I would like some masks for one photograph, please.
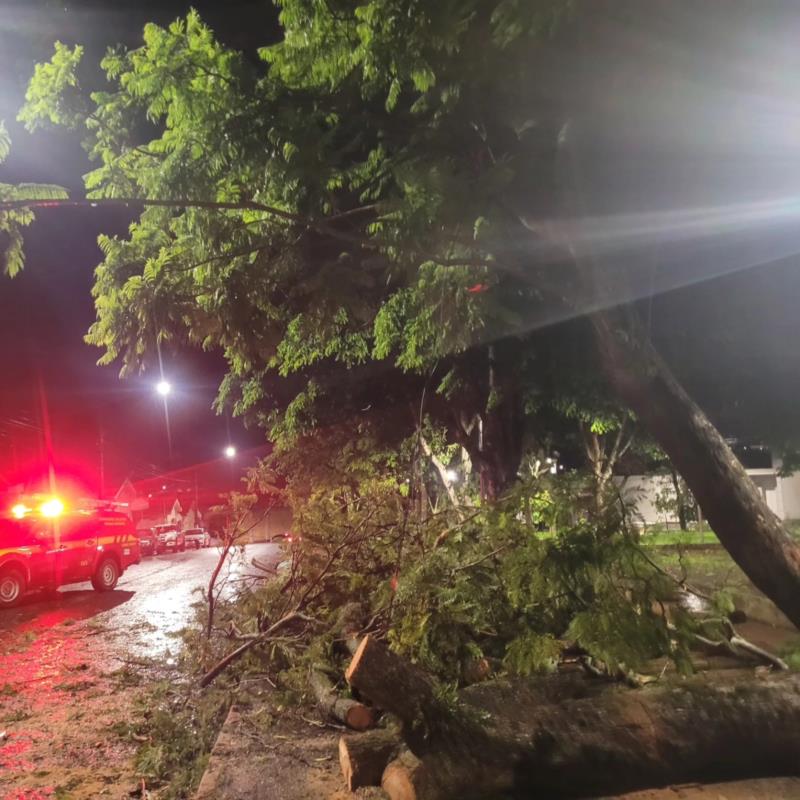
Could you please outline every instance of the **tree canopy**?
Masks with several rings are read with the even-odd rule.
[[[259,64],[220,44],[195,12],[165,28],[148,25],[140,48],[110,50],[102,63],[109,86],[89,93],[79,83],[80,49],[57,44],[51,62],[37,66],[20,117],[30,130],[52,124],[81,129],[97,167],[85,177],[90,199],[161,199],[165,204],[145,207],[126,238],[100,237],[104,260],[97,268],[94,292],[98,316],[87,339],[103,349],[102,364],[119,360],[125,373],[148,364],[157,342],[181,339],[224,351],[230,368],[218,400],[267,424],[274,439],[300,434],[340,414],[387,401],[401,406],[410,426],[414,416],[404,410],[427,389],[428,407],[479,462],[492,462],[493,481],[506,486],[519,461],[524,419],[536,390],[526,342],[537,310],[549,300],[532,273],[521,203],[530,211],[552,156],[553,131],[525,97],[532,44],[545,38],[567,17],[571,4],[498,2],[332,5],[291,1],[281,3],[282,42],[259,49]]]

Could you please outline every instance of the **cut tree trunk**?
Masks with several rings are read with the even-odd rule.
[[[385,767],[380,784],[391,800],[416,800],[419,796],[424,796],[426,779],[425,772],[425,767],[421,761],[408,750],[404,750]]]
[[[427,674],[390,651],[374,637],[367,635],[361,641],[345,673],[348,683],[379,708],[392,711],[401,721],[404,739],[410,743],[427,736],[429,723],[434,722],[439,703],[436,698],[434,683]]]
[[[374,726],[376,719],[376,710],[352,699],[340,697],[333,684],[323,672],[315,669],[310,672],[310,684],[320,709],[324,714],[354,730],[364,731]]]
[[[365,786],[379,786],[385,769],[401,748],[401,739],[396,730],[378,729],[360,734],[343,735],[339,741],[339,756],[340,764],[348,789],[352,791]]]
[[[800,749],[800,675],[789,675],[711,684],[698,679],[675,686],[611,691],[549,703],[546,691],[526,689],[526,681],[510,694],[507,684],[498,684],[496,697],[491,683],[463,693],[460,709],[431,703],[432,680],[420,683],[417,669],[367,637],[356,654],[358,669],[349,674],[350,682],[368,698],[373,691],[387,709],[407,718],[409,708],[427,708],[427,736],[406,740],[414,757],[403,755],[387,766],[382,784],[392,800],[436,800],[506,796],[562,798],[586,797],[690,780],[795,773]],[[381,674],[388,675],[382,687]]]
[[[614,389],[635,413],[667,454],[686,482],[719,540],[734,560],[750,579],[796,626],[800,628],[800,545],[791,538],[776,515],[770,510],[757,488],[720,434],[696,403],[690,398],[644,335],[620,335],[627,323],[611,312],[598,312],[591,317],[604,370]]]

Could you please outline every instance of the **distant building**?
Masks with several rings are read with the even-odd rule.
[[[652,526],[677,527],[679,523],[677,515],[659,508],[657,501],[659,495],[673,491],[671,477],[663,475],[632,475],[615,478],[615,483],[620,487],[623,499],[635,507],[634,517],[645,527]],[[782,464],[780,459],[767,458],[771,465],[746,468],[747,473],[756,485],[769,508],[783,521],[800,519],[800,472],[785,477],[780,475]]]

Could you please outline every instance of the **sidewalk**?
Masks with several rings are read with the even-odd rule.
[[[338,739],[341,731],[319,724],[317,714],[311,709],[278,710],[272,696],[266,692],[257,699],[244,698],[248,701],[231,709],[215,744],[203,778],[194,800],[348,800],[386,797],[380,789],[364,789],[352,794],[346,790],[338,761]]]

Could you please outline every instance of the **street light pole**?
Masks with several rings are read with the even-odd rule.
[[[163,397],[164,405],[164,413],[168,447],[168,457],[170,465],[172,464],[172,451],[171,432],[168,407],[168,397],[172,389],[171,384],[165,379],[160,344],[160,339],[158,335],[158,331],[156,331],[156,347],[158,360],[159,374],[159,381],[156,386],[157,393]]]
[[[105,437],[104,430],[101,423],[100,427],[99,446],[100,489],[100,500],[105,499]]]

